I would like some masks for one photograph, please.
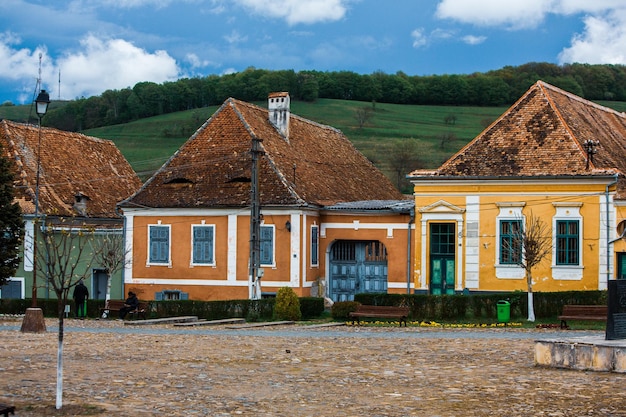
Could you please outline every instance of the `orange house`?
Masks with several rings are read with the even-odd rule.
[[[410,290],[410,264],[413,200],[405,199],[385,176],[360,154],[340,131],[291,114],[289,94],[275,92],[269,96],[267,109],[229,98],[136,194],[120,203],[126,222],[127,247],[131,248],[125,272],[125,287],[145,299],[187,299],[206,300],[258,298],[288,285],[300,296],[326,296],[334,301],[352,299],[356,292],[406,292]],[[256,270],[250,267],[255,252],[259,258]]]

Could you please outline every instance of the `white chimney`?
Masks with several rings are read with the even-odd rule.
[[[289,92],[275,92],[269,94],[268,99],[269,120],[281,133],[285,138],[289,138],[290,101]]]

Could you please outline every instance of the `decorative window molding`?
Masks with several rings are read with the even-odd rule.
[[[496,251],[495,255],[496,277],[500,279],[520,279],[525,277],[525,270],[518,264],[514,262],[517,256],[521,256],[521,247],[518,253],[506,244],[511,241],[511,232],[513,232],[515,227],[524,227],[525,223],[525,217],[522,212],[523,208],[526,204],[525,202],[501,202],[496,204],[499,209],[499,213],[496,219]]]
[[[153,225],[148,225],[148,257],[147,262],[148,266],[152,265],[167,266],[171,266],[171,225],[163,225],[160,223]]]
[[[192,236],[191,255],[191,266],[215,266],[215,225],[208,225],[202,224],[200,225],[192,225],[191,238]]]
[[[576,202],[570,202],[566,203],[556,202],[552,204],[556,208],[556,212],[552,220],[552,234],[553,238],[552,261],[552,275],[555,280],[581,280],[583,275],[583,269],[584,269],[582,252],[583,230],[583,220],[580,210],[582,203]]]

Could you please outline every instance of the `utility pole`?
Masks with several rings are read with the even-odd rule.
[[[254,136],[252,140],[252,145],[251,154],[252,158],[251,177],[251,203],[250,226],[250,257],[249,261],[250,269],[249,273],[250,299],[255,300],[261,299],[261,289],[260,246],[260,225],[261,221],[260,206],[259,179],[259,157],[264,153],[260,148],[260,144],[262,140]]]

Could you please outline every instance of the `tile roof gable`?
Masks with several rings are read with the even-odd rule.
[[[474,139],[437,169],[433,176],[460,176],[483,177],[529,176],[610,175],[618,171],[626,173],[626,118],[623,114],[588,101],[540,81],[535,84],[512,106],[499,118]],[[584,144],[588,139],[599,143],[589,161]],[[410,176],[433,175],[422,171],[414,171]]]
[[[2,120],[0,124],[0,140],[3,152],[13,162],[16,172],[16,199],[22,208],[23,214],[34,214],[35,210],[34,202],[36,186],[38,150],[40,149],[40,172],[39,201],[40,213],[52,215],[71,216],[82,213],[94,218],[120,218],[116,211],[116,204],[136,191],[141,185],[139,178],[113,142],[77,133],[63,131],[45,127],[41,127],[41,147],[39,147],[39,129],[35,126]]]
[[[248,206],[250,201],[251,151],[252,139],[259,139],[262,152],[259,168],[259,184],[261,204],[265,206],[319,206],[344,201],[357,201],[369,199],[389,200],[403,198],[391,182],[360,153],[339,130],[290,114],[289,138],[283,134],[269,121],[268,110],[230,97],[154,175],[136,194],[122,204],[127,207],[205,207]],[[174,178],[184,179],[184,183],[172,184]]]

